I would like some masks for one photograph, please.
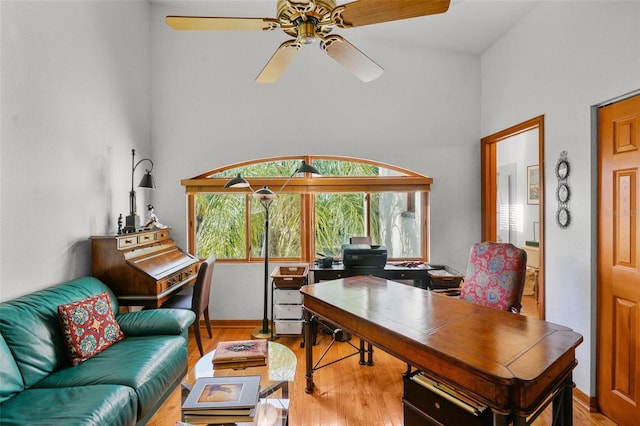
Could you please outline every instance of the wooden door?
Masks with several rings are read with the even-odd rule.
[[[598,113],[599,127],[599,159],[598,256],[598,370],[597,383],[598,404],[603,413],[620,425],[635,425],[640,417],[640,95],[601,108]]]

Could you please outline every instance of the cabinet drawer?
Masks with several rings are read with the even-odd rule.
[[[145,244],[156,241],[157,239],[157,234],[156,232],[153,232],[149,233],[144,233],[138,236],[138,243],[141,244]]]
[[[136,235],[131,235],[131,236],[120,238],[117,239],[118,249],[123,249],[127,248],[134,247],[138,244],[138,236]]]
[[[162,280],[158,282],[159,292],[162,292],[175,285],[181,282],[182,280],[182,275],[181,273],[177,273]]]
[[[493,425],[493,415],[489,408],[473,401],[464,395],[449,388],[447,392],[438,389],[438,385],[418,372],[408,376],[404,376],[404,394],[402,399],[404,408],[405,426],[424,425],[454,425],[489,426]]]
[[[275,320],[275,334],[301,334],[302,330],[303,320]]]
[[[277,304],[302,304],[302,296],[299,289],[286,290],[279,289],[274,291],[274,302]]]
[[[302,306],[298,304],[275,304],[274,307],[274,313],[275,319],[298,319],[296,320],[302,319]]]
[[[186,280],[193,276],[197,274],[197,264],[195,264],[188,267],[182,271],[182,280]]]

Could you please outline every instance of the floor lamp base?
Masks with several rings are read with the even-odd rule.
[[[271,339],[272,333],[271,329],[265,330],[264,330],[262,326],[261,326],[252,330],[251,336],[255,339]]]

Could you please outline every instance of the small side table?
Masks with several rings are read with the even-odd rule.
[[[260,387],[260,403],[268,403],[275,407],[278,413],[278,418],[275,425],[288,426],[289,396],[289,390],[294,381],[297,364],[297,359],[293,351],[281,344],[269,340],[268,345],[269,354],[266,366],[244,368],[236,370],[232,369],[213,369],[212,360],[215,350],[205,354],[187,374],[182,384],[183,392],[189,393],[198,378],[209,377],[242,376],[256,375],[261,376]],[[253,422],[257,424],[257,416]]]

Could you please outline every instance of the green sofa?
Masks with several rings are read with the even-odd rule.
[[[187,329],[196,317],[188,310],[169,309],[147,310],[120,314],[117,299],[105,284],[93,277],[84,277],[0,303],[0,425],[144,425],[180,383],[187,371]],[[58,318],[58,306],[101,294],[107,291],[114,314],[125,338],[76,366],[70,364]]]

